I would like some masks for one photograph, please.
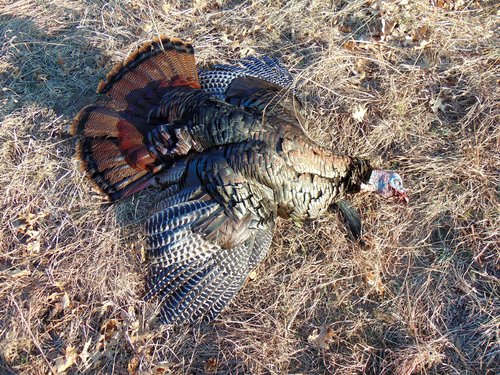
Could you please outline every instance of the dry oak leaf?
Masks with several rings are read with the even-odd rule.
[[[333,338],[334,337],[334,333],[333,329],[329,326],[321,325],[320,329],[318,334],[318,330],[314,330],[312,334],[308,337],[308,341],[318,348],[323,349],[328,349],[329,347],[330,342]]]
[[[357,45],[356,46],[356,42],[351,40],[352,41],[348,41],[343,44],[342,47],[350,51],[353,51],[359,49]]]
[[[56,373],[59,374],[65,373],[72,365],[76,363],[76,362],[78,355],[75,347],[69,345],[66,349],[65,356],[60,358],[56,359],[55,368]]]

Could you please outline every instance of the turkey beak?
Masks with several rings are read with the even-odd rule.
[[[399,191],[398,194],[401,201],[407,205],[408,203],[409,205],[409,198],[407,193],[404,189],[403,191]]]

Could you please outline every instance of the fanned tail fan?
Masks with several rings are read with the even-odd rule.
[[[113,201],[133,194],[152,184],[154,175],[163,168],[153,147],[148,147],[147,134],[159,124],[149,122],[148,115],[158,104],[169,87],[181,87],[200,88],[192,46],[178,39],[162,36],[141,46],[122,63],[116,65],[107,76],[105,81],[100,82],[97,92],[104,95],[96,103],[81,110],[72,124],[72,134],[80,136],[78,143],[78,153],[83,168],[102,191]]]

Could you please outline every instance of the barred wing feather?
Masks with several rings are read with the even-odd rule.
[[[233,80],[240,77],[254,77],[279,86],[284,89],[290,89],[295,93],[293,87],[293,78],[287,69],[279,59],[266,56],[260,59],[253,57],[249,57],[245,59],[237,61],[234,65],[218,64],[214,65],[211,70],[199,70],[199,77],[201,86],[204,90],[220,100],[225,100],[225,95],[226,90]]]
[[[203,192],[201,187],[179,192],[161,203],[161,209],[149,219],[146,228],[148,257],[150,264],[150,272],[147,299],[157,296],[161,301],[161,315],[166,324],[185,321],[194,321],[202,317],[208,320],[214,319],[240,289],[251,270],[264,258],[270,246],[274,224],[270,222],[261,228],[255,229],[246,228],[246,233],[251,233],[239,243],[234,237],[234,246],[226,248],[217,243],[217,236],[210,235],[222,229],[227,221],[234,220],[228,217],[220,204],[208,194]],[[238,227],[238,223],[231,223],[225,227]]]

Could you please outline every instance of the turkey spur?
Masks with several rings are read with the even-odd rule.
[[[114,68],[98,86],[100,97],[94,104],[82,109],[73,122],[72,131],[78,138],[78,153],[85,171],[111,202],[130,196],[146,188],[157,188],[163,198],[145,225],[147,255],[149,268],[147,300],[156,296],[161,302],[161,315],[166,324],[215,318],[240,289],[251,270],[263,260],[270,246],[277,216],[298,222],[319,217],[333,203],[339,202],[348,194],[367,191],[404,200],[408,199],[400,177],[396,172],[373,169],[368,159],[336,154],[312,141],[305,133],[296,114],[300,104],[291,87],[291,76],[278,60],[249,58],[234,65],[216,65],[213,70],[198,72],[192,46],[178,39],[162,36],[142,46]]]

